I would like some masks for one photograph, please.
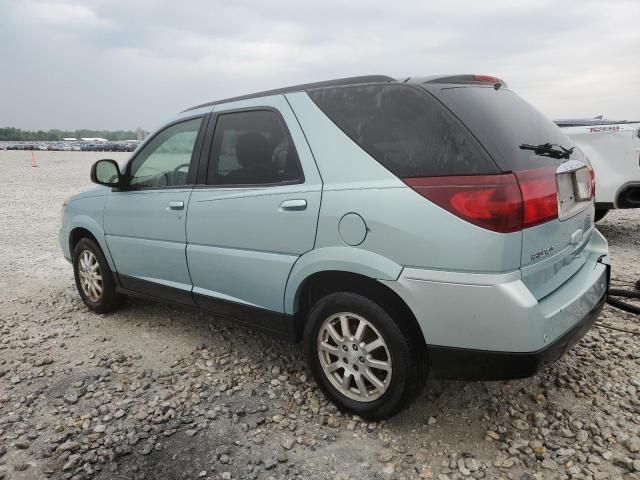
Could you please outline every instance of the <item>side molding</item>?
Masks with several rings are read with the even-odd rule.
[[[297,306],[300,287],[307,278],[315,273],[326,271],[342,271],[360,274],[378,280],[387,280],[392,281],[398,279],[402,270],[402,266],[385,257],[375,253],[357,248],[342,246],[334,246],[332,247],[325,247],[313,250],[301,256],[293,266],[286,285],[284,300],[284,313],[291,315],[295,312]]]

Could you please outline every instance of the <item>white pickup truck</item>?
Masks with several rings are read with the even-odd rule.
[[[563,130],[589,158],[596,175],[596,208],[595,221],[602,219],[611,208],[640,208],[640,121],[612,121],[598,117],[591,119],[568,119],[555,121]]]

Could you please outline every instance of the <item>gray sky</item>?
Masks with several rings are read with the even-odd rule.
[[[398,77],[447,73],[476,73],[497,75],[551,118],[603,115],[613,118],[640,119],[640,1],[634,0],[510,0],[449,0],[310,2],[295,0],[274,1],[148,0],[0,0],[0,125],[27,129],[76,128],[115,129],[152,128],[175,112],[205,101],[298,83],[363,74],[386,74]]]

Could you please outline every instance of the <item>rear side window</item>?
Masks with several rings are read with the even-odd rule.
[[[316,89],[308,91],[309,96],[328,117],[355,142],[377,161],[400,178],[416,177],[485,174],[497,173],[497,168],[460,124],[430,95],[411,86],[394,84],[370,84],[353,86]]]
[[[521,143],[536,145],[546,143],[559,144],[568,149],[574,144],[559,127],[512,91],[501,88],[496,91],[493,87],[471,86],[442,87],[434,86],[425,86],[432,92],[461,120],[484,146],[503,172],[516,171],[550,165],[560,164],[563,160],[536,155],[531,151],[519,149]],[[583,156],[577,148],[571,158],[580,160]]]
[[[221,114],[217,120],[207,175],[207,185],[249,185],[291,183],[302,181],[302,175],[296,150],[290,136],[279,115],[269,110],[257,110]]]

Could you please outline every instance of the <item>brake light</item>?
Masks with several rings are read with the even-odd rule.
[[[520,230],[522,223],[522,199],[515,176],[511,173],[501,175],[404,178],[404,182],[421,195],[448,211],[467,221],[476,225],[496,232],[507,233]]]
[[[494,76],[484,75],[473,75],[473,78],[475,81],[484,82],[495,84],[498,83],[502,83],[500,79]]]
[[[538,169],[528,170],[513,173],[496,175],[407,178],[402,180],[419,194],[448,211],[469,222],[486,229],[501,233],[514,232],[546,222],[558,217],[558,207],[555,167],[546,167]]]
[[[523,203],[523,228],[531,227],[549,221],[558,217],[558,204],[556,180],[555,172],[557,167],[553,166],[515,172],[522,195]]]

